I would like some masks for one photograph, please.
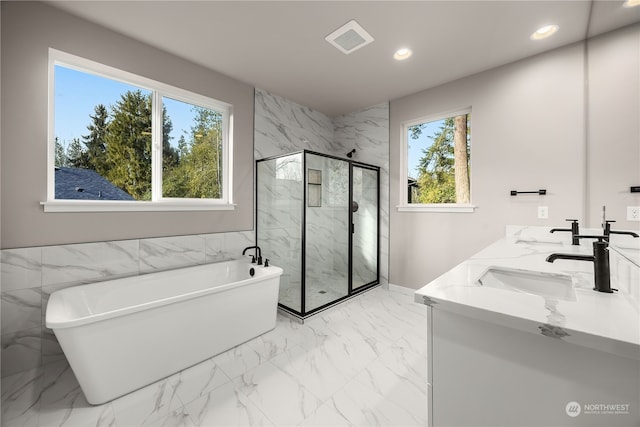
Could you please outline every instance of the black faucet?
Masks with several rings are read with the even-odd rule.
[[[257,258],[257,265],[263,265],[261,250],[259,246],[255,245],[256,246],[250,246],[243,249],[242,255],[245,255],[247,250],[251,249],[255,249],[255,255],[253,256],[252,263],[256,261]]]
[[[594,290],[605,293],[613,293],[610,283],[610,268],[608,248],[608,242],[604,236],[594,236],[584,235],[582,236],[577,236],[578,239],[583,238],[594,238],[599,239],[593,245],[593,255],[563,254],[555,253],[548,256],[545,261],[553,263],[557,259],[588,261],[594,262]]]
[[[604,235],[607,241],[609,241],[610,235],[613,234],[626,235],[630,235],[634,237],[634,238],[638,238],[640,237],[637,233],[629,231],[619,231],[611,230],[611,226],[610,223],[617,222],[614,220],[606,220],[604,224]]]
[[[572,222],[571,227],[572,228],[568,229],[554,228],[550,230],[550,233],[553,233],[557,231],[567,232],[571,232],[572,234],[572,245],[579,245],[579,237],[578,239],[579,231],[579,227],[578,220],[576,219],[566,219],[566,221],[568,221]]]

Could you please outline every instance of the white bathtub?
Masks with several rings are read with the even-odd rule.
[[[202,361],[273,329],[276,322],[279,282],[283,270],[274,266],[265,267],[252,265],[243,259],[143,275],[68,288],[51,293],[46,312],[46,325],[53,330],[89,403],[100,404],[154,382]],[[249,268],[254,268],[255,276],[250,278]]]

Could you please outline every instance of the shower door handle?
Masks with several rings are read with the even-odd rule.
[[[351,225],[351,233],[354,234],[355,232],[355,226],[353,222]]]

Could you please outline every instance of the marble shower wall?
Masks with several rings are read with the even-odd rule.
[[[284,98],[256,89],[255,94],[254,125],[254,156],[256,160],[306,149],[328,154],[332,154],[334,136],[333,131],[333,125],[331,119],[323,114],[292,102]]]
[[[381,167],[380,168],[380,281],[384,286],[388,285],[389,256],[389,158],[389,103],[382,103],[360,111],[337,117],[333,119],[334,129],[334,151],[339,155],[343,155],[355,148],[356,150],[352,160]]]
[[[81,284],[225,260],[240,256],[243,248],[254,244],[254,231],[222,233],[155,238],[1,250],[0,255],[1,277],[2,288],[0,294],[1,311],[2,377],[62,359],[63,354],[51,330],[45,327],[46,306],[51,293],[56,290]]]
[[[384,286],[388,285],[389,250],[389,103],[384,103],[356,112],[333,118],[257,88],[255,94],[254,156],[258,159],[299,151],[305,149],[345,158],[348,151],[355,148],[354,160],[380,167],[380,248],[380,281]]]

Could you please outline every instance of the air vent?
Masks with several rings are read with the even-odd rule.
[[[352,20],[325,37],[325,40],[345,54],[349,54],[374,41],[374,38],[361,27],[355,20]]]

